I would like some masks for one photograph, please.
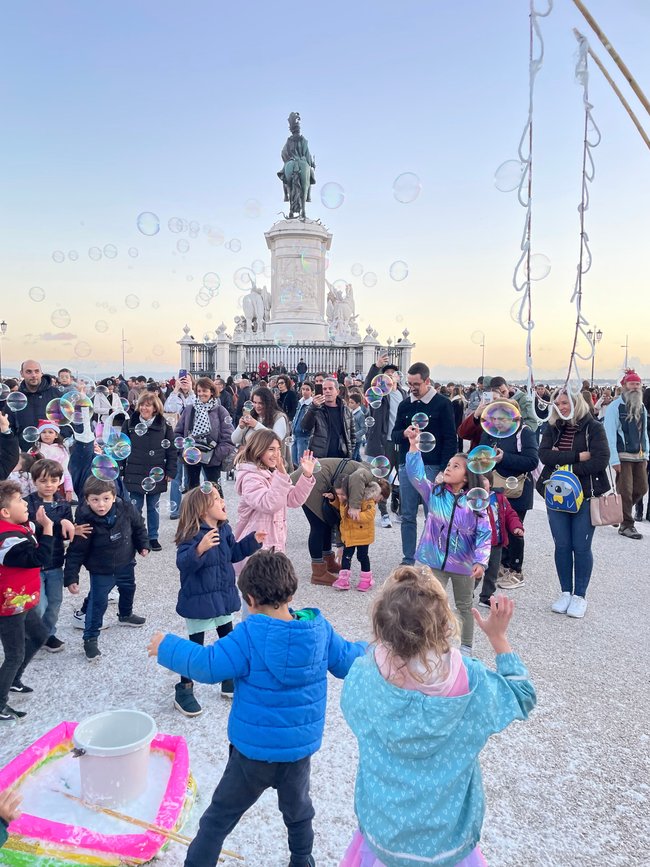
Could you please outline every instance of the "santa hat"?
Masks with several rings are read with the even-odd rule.
[[[641,383],[642,381],[640,376],[632,369],[627,369],[621,381],[621,385],[626,385],[630,383]]]
[[[51,430],[59,434],[60,430],[59,426],[55,423],[49,420],[39,420],[38,424],[38,428],[39,436],[42,431]]]

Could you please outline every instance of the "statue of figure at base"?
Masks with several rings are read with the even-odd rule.
[[[289,116],[288,120],[291,133],[282,149],[281,156],[284,166],[277,174],[283,184],[285,202],[289,202],[289,219],[299,218],[306,219],[305,202],[311,202],[310,186],[315,183],[315,162],[310,153],[308,143],[300,131],[300,113],[292,112]]]

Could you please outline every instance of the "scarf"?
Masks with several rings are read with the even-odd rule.
[[[212,398],[206,402],[202,402],[198,397],[194,397],[193,402],[195,413],[192,431],[192,436],[196,438],[206,437],[211,431],[211,422],[209,416],[210,411],[220,404],[217,398]]]

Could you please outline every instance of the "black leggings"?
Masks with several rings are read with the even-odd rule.
[[[222,638],[229,634],[233,629],[232,621],[230,621],[217,627],[216,630],[219,638]],[[189,635],[189,640],[202,646],[204,645],[205,637],[205,632],[198,632]],[[181,683],[192,683],[192,679],[181,676]]]
[[[345,570],[349,570],[351,566],[351,561],[356,548],[357,558],[361,566],[361,571],[366,572],[370,571],[370,564],[368,551],[369,549],[369,545],[357,545],[359,546],[344,547],[341,564],[341,568]]]
[[[509,542],[508,546],[503,548],[501,564],[506,568],[519,572],[522,570],[524,555],[524,536],[517,536],[513,534],[509,536]],[[526,511],[521,512],[517,511],[516,513],[523,525],[526,514]]]
[[[332,549],[332,528],[325,523],[313,512],[305,506],[303,506],[303,511],[307,518],[310,528],[308,543],[309,552],[312,560],[318,562],[323,560],[323,553],[331,553]]]
[[[198,487],[200,482],[201,472],[203,470],[207,481],[219,483],[221,471],[221,466],[210,466],[199,463],[194,465],[186,464],[188,483],[188,489],[192,489]]]

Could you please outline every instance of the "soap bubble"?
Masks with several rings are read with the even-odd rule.
[[[153,492],[156,487],[156,481],[152,477],[148,476],[142,479],[141,485],[142,489],[147,493]]]
[[[99,261],[102,257],[102,251],[98,246],[94,246],[89,248],[88,253],[89,258],[94,261]]]
[[[369,271],[364,274],[362,282],[365,286],[370,288],[375,286],[377,283],[377,276],[375,272]]]
[[[413,415],[412,420],[412,424],[416,427],[421,431],[425,429],[428,425],[430,420],[428,414],[424,412],[418,412]]]
[[[372,459],[370,463],[372,475],[378,478],[385,478],[390,474],[391,468],[390,461],[387,457],[382,455],[383,456],[378,456]]]
[[[160,303],[156,300],[154,300],[151,305],[152,309],[159,309],[160,305]]]
[[[366,429],[369,429],[375,426],[375,420],[372,416],[368,416],[365,420],[365,425]]]
[[[508,476],[505,481],[505,486],[507,490],[515,490],[519,484],[519,479],[515,476]]]
[[[209,301],[209,297],[202,296],[200,293],[195,296],[195,303],[200,307],[207,307]]]
[[[476,512],[483,511],[488,506],[489,500],[489,493],[484,488],[476,487],[469,490],[466,495],[467,504],[471,510]]]
[[[147,425],[143,422],[140,422],[135,425],[134,432],[139,436],[143,436],[147,433],[148,429]]]
[[[103,249],[103,254],[105,258],[112,259],[116,258],[118,254],[118,251],[116,246],[112,244],[106,244]]]
[[[255,275],[251,268],[241,267],[234,272],[234,282],[237,288],[243,291],[248,291],[255,282]]]
[[[118,461],[124,460],[130,456],[132,448],[130,438],[125,433],[120,433],[117,437],[110,439],[107,451],[109,451],[113,458]]]
[[[158,466],[151,468],[149,475],[156,483],[160,482],[164,479],[165,475],[164,469]]]
[[[207,495],[213,494],[215,490],[212,483],[208,481],[201,482],[200,488],[201,492]]]
[[[170,448],[171,444],[170,440],[164,438],[161,442],[161,447],[166,450]]]
[[[387,395],[392,391],[393,385],[392,378],[386,374],[378,374],[371,380],[371,388],[383,395]]]
[[[76,375],[76,381],[79,391],[84,393],[87,397],[93,397],[97,387],[94,378],[87,374],[81,373]]]
[[[258,259],[251,262],[251,269],[255,275],[260,275],[264,272],[265,264],[262,260]]]
[[[507,160],[500,165],[496,170],[494,176],[494,184],[499,191],[508,192],[518,189],[526,168],[526,163],[519,160]]]
[[[544,254],[538,253],[530,255],[530,279],[533,281],[539,281],[547,277],[551,270],[551,263],[549,258]]]
[[[191,436],[187,436],[189,437],[184,438],[184,447],[188,447],[187,448],[195,446],[195,439]]]
[[[409,271],[407,263],[401,260],[397,260],[391,264],[389,270],[389,275],[391,279],[397,282],[403,281],[408,275]]]
[[[108,455],[105,454],[101,455],[96,455],[93,459],[91,465],[91,473],[97,478],[104,481],[113,481],[118,478],[120,471],[117,462]]]
[[[250,414],[253,410],[254,409],[254,405],[252,401],[250,400],[246,400],[248,401],[245,401],[242,408],[244,413]]]
[[[52,253],[52,259],[57,263],[61,263],[65,261],[65,255],[63,251],[57,250]]]
[[[84,341],[80,341],[75,344],[74,349],[75,354],[77,357],[84,358],[88,357],[92,353],[92,348],[88,342]]]
[[[181,436],[177,436],[174,440],[174,446],[179,450],[184,448],[184,438]]]
[[[125,413],[129,413],[130,409],[130,407],[129,403],[127,399],[121,396],[120,401],[120,402]],[[127,352],[129,351],[128,349]]]
[[[407,172],[399,175],[393,182],[393,195],[396,200],[401,203],[411,203],[418,197],[421,191],[421,182],[419,177],[415,173]]]
[[[21,392],[10,392],[6,399],[6,407],[14,413],[22,411],[26,408],[28,402],[25,394]]]
[[[9,387],[4,382],[0,382],[0,401],[4,401],[10,392]]]
[[[72,404],[63,397],[53,399],[47,404],[45,412],[47,419],[58,425],[65,424],[70,416],[74,411]]]
[[[335,182],[328,182],[323,185],[320,195],[322,204],[329,209],[337,209],[342,205],[345,199],[345,195],[343,187],[339,184]]]
[[[79,255],[77,251],[76,250],[72,250],[68,252],[68,259],[71,261],[76,261],[79,259]]]
[[[362,275],[364,270],[363,265],[359,263],[354,263],[351,268],[351,272],[353,276],[358,277]]]
[[[241,251],[242,245],[240,240],[236,238],[232,238],[229,243],[229,249],[233,252],[237,253]]]
[[[485,336],[483,331],[478,330],[473,332],[472,333],[470,339],[476,345],[482,345]]]
[[[190,243],[184,238],[182,238],[177,241],[176,247],[178,251],[182,254],[184,254],[188,252],[190,248]]]
[[[381,392],[371,387],[365,392],[365,396],[366,400],[371,408],[376,409],[381,406],[383,396]]]
[[[63,308],[57,308],[52,314],[50,319],[53,326],[62,329],[70,325],[71,319],[69,312]]]
[[[45,291],[40,287],[35,286],[30,288],[28,292],[29,299],[35,302],[40,302],[44,300],[45,296]]]
[[[480,445],[468,452],[467,459],[467,466],[470,471],[477,474],[481,474],[491,471],[496,464],[496,452],[492,447],[485,445]]]
[[[246,217],[253,219],[259,217],[261,213],[262,209],[262,205],[258,200],[254,199],[248,199],[244,204],[244,212]]]
[[[139,250],[135,247],[130,247],[128,250],[128,255],[132,258],[137,258],[139,255]]]
[[[103,333],[107,332],[109,327],[107,322],[103,320],[98,320],[95,324],[95,330],[99,333]]]
[[[37,441],[40,435],[38,429],[32,425],[28,427],[24,428],[21,434],[22,437],[25,442],[33,443]]]
[[[140,300],[138,296],[134,294],[130,294],[125,297],[125,304],[127,308],[132,309],[136,309],[140,304]]]
[[[431,432],[424,431],[419,435],[418,449],[422,452],[431,452],[435,448],[436,444],[436,440],[435,436]]]
[[[182,453],[183,459],[187,465],[195,465],[199,463],[201,459],[201,453],[199,449],[194,447],[189,447],[184,449]]]
[[[184,227],[184,220],[178,217],[174,217],[169,219],[168,224],[168,228],[170,232],[175,233],[179,233],[183,231]]]
[[[506,401],[494,401],[485,407],[481,414],[481,419],[480,421],[482,429],[491,436],[499,439],[508,437],[514,434],[517,430],[521,421],[521,413],[518,406],[514,403]]]
[[[294,437],[290,435],[285,438],[285,442],[288,446],[292,446],[293,445],[295,441]]]
[[[136,224],[139,231],[146,236],[152,236],[157,234],[160,229],[160,222],[158,216],[152,212],[142,212],[137,218]]]
[[[274,344],[281,348],[286,348],[290,346],[293,342],[294,338],[292,332],[288,331],[282,331],[277,333],[274,337]]]
[[[79,425],[83,424],[85,414],[84,409],[88,410],[90,415],[92,412],[92,402],[91,398],[76,391],[66,393],[60,401],[60,406],[62,411],[65,415],[68,422]]]
[[[313,474],[321,471],[322,469],[322,465],[317,459],[314,464],[313,470]]]

